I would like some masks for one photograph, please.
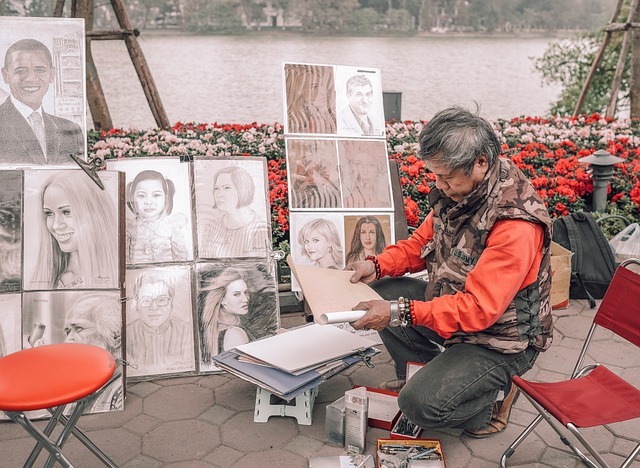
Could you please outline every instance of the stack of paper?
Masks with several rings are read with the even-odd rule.
[[[277,335],[252,342],[222,353],[213,358],[218,366],[243,379],[249,381],[286,400],[291,400],[305,391],[318,385],[330,377],[357,363],[369,358],[378,352],[374,347],[376,343],[366,338],[355,335],[336,327],[325,327],[313,324],[284,332]]]

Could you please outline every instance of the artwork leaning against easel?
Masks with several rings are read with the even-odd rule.
[[[108,350],[119,361],[114,382],[108,386],[90,412],[123,410],[125,373],[121,360],[124,353],[124,334],[123,275],[124,269],[123,242],[124,226],[120,221],[124,204],[124,174],[112,171],[101,171],[102,190],[82,169],[48,168],[0,171],[0,179],[3,183],[0,189],[0,272],[2,276],[0,291],[0,356],[24,349],[58,343],[80,343],[96,345]],[[49,417],[44,411],[39,417]]]
[[[198,287],[197,292],[197,313],[199,353],[199,372],[215,372],[221,370],[211,362],[213,356],[245,343],[273,335],[279,327],[279,308],[275,269],[275,262],[270,261],[241,260],[200,263],[197,266]]]
[[[0,59],[3,64],[3,79],[0,83],[0,164],[9,164],[14,166],[55,165],[75,166],[71,156],[86,160],[85,65],[85,39],[83,19],[71,18],[0,17]],[[29,91],[25,92],[25,83],[30,85]]]

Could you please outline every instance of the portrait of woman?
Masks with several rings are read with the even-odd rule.
[[[173,213],[175,186],[172,180],[163,176],[160,172],[153,170],[143,170],[136,175],[132,182],[128,183],[126,189],[126,202],[128,208],[135,217],[128,219],[126,231],[126,248],[127,264],[158,262],[187,261],[187,250],[184,230],[187,224],[187,218],[183,213]]]
[[[267,264],[247,262],[229,264],[199,265],[199,304],[198,308],[200,344],[201,370],[211,370],[212,356],[262,337],[274,334],[278,326],[278,315],[276,286],[274,275],[270,272]]]
[[[338,208],[342,207],[340,188],[337,152],[335,141],[328,140],[287,139],[287,155],[289,171],[290,195],[290,207],[295,208]]]
[[[321,218],[316,218],[304,224],[298,232],[297,239],[301,255],[314,266],[326,268],[339,269],[343,268],[343,249],[338,229],[332,221]]]
[[[381,223],[375,216],[363,216],[358,219],[354,228],[349,251],[346,256],[346,266],[356,261],[364,260],[369,256],[379,255],[387,244],[384,231]]]
[[[337,129],[334,79],[332,66],[328,66],[297,64],[285,64],[285,93],[287,113],[286,126],[286,133],[335,134]]]
[[[266,211],[259,213],[253,208],[254,200],[264,196],[262,192],[257,190],[251,173],[240,165],[230,165],[217,170],[212,178],[202,183],[209,191],[213,184],[213,215],[204,228],[199,246],[199,257],[204,258],[247,257],[266,257],[268,248],[271,244]],[[202,204],[198,201],[199,210]]]
[[[390,180],[385,141],[363,140],[338,140],[338,150],[341,167],[344,168],[343,177],[343,203],[345,208],[391,208]]]
[[[25,176],[25,187],[37,186],[42,175],[46,177],[37,196],[32,216],[25,216],[25,232],[32,232],[34,239],[35,262],[31,265],[32,275],[25,283],[25,289],[65,289],[114,288],[118,286],[118,219],[115,201],[118,195],[118,182],[117,173],[102,172],[101,177],[106,188],[102,190],[81,170],[57,171],[50,175],[52,171],[26,171]]]
[[[0,292],[10,292],[20,290],[22,270],[21,266],[22,236],[22,218],[21,214],[22,202],[22,173],[18,171],[0,171]]]

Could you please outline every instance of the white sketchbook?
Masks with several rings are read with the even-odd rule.
[[[378,344],[369,339],[336,327],[311,324],[309,325],[294,329],[266,338],[238,346],[234,349],[279,369],[292,373],[296,373],[316,367],[324,363],[368,349]]]

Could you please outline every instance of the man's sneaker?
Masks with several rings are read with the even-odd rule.
[[[392,380],[382,383],[379,388],[383,390],[385,390],[398,393],[404,386],[407,380],[403,379],[394,379],[396,380]]]
[[[494,405],[492,416],[490,421],[485,427],[478,430],[465,430],[463,433],[468,436],[474,438],[486,438],[501,433],[506,429],[513,404],[515,403],[519,394],[519,389],[514,385],[512,383],[509,392],[502,401],[497,401]]]

